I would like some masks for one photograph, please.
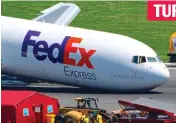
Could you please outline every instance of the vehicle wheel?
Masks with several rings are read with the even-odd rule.
[[[55,116],[55,120],[54,123],[64,123],[64,116],[60,114]]]

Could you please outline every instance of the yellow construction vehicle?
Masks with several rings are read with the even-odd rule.
[[[96,98],[88,98],[78,97],[80,98],[75,98],[75,101],[77,101],[77,106],[75,107],[63,107],[59,109],[59,114],[57,114],[55,118],[55,122],[53,123],[84,123],[84,121],[87,117],[87,120],[91,121],[91,123],[108,123],[106,122],[111,120],[111,119],[110,115],[105,111],[107,110],[99,109],[97,103],[98,99]]]

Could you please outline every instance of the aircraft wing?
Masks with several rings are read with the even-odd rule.
[[[33,20],[41,22],[52,23],[50,24],[65,25],[69,25],[74,19],[78,14],[80,12],[80,8],[76,5],[71,3],[61,3],[63,2],[59,3],[49,8],[42,11],[41,11],[39,16],[33,19]]]

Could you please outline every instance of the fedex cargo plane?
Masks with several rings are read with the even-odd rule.
[[[41,15],[32,20],[28,20],[3,16],[1,17],[2,53],[2,73],[8,75],[20,76],[24,77],[33,78],[50,82],[54,82],[62,84],[75,86],[109,90],[126,92],[133,91],[149,91],[163,84],[168,81],[170,75],[168,70],[152,48],[141,42],[129,37],[121,35],[98,31],[78,28],[68,26],[69,24],[81,10],[74,4],[64,3],[60,3],[41,12]]]

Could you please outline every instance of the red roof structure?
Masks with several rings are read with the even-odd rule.
[[[2,90],[1,93],[1,111],[2,123],[42,123],[46,122],[47,118],[46,117],[47,114],[57,114],[59,111],[59,105],[58,100],[52,97],[33,91],[18,91],[6,90]]]
[[[1,99],[2,97],[1,105],[11,105],[15,106],[16,105],[22,101],[26,99],[36,93],[35,91],[12,91],[4,90],[2,91],[1,92]]]

